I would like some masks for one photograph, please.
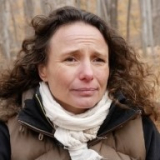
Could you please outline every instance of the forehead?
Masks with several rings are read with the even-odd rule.
[[[50,54],[48,55],[51,57],[57,57],[59,58],[68,54],[73,53],[78,53],[82,55],[82,53],[88,53],[88,55],[95,53],[98,53],[102,55],[108,56],[108,45],[105,40],[103,36],[99,30],[95,27],[89,24],[87,24],[83,22],[74,22],[76,23],[67,24],[60,27],[51,38],[49,44],[49,50],[48,50]]]
[[[96,27],[86,23],[82,22],[73,22],[75,23],[67,24],[60,26],[51,38],[50,42],[53,44],[54,43],[58,41],[59,43],[65,41],[72,40],[80,38],[84,38],[89,40],[90,38],[90,41],[93,37],[94,40],[104,40],[105,42],[103,35],[101,33]]]

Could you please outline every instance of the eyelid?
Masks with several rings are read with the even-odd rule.
[[[64,57],[64,61],[71,61],[72,60],[76,61],[76,58],[73,56],[69,56],[65,58]]]
[[[95,60],[93,61],[97,60],[96,61],[98,60],[100,62],[106,62],[106,59],[105,58],[97,57],[93,59]]]

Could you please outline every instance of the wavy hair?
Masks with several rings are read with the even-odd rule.
[[[21,105],[21,101],[22,93],[27,90],[34,87],[38,86],[41,80],[39,76],[37,68],[39,64],[43,64],[47,63],[48,55],[47,53],[49,42],[51,38],[60,26],[73,23],[80,21],[95,27],[100,31],[109,47],[109,64],[110,72],[107,89],[111,98],[114,99],[114,95],[119,91],[123,93],[127,99],[132,101],[132,103],[138,106],[147,110],[151,109],[152,105],[151,97],[153,96],[154,86],[150,84],[148,77],[151,76],[144,64],[139,61],[135,52],[116,31],[109,26],[109,25],[96,15],[73,7],[62,7],[50,13],[49,16],[37,16],[33,18],[31,22],[31,26],[33,27],[34,33],[32,37],[24,40],[22,44],[22,47],[12,69],[7,71],[1,75],[0,80],[0,98],[5,99],[11,104]]]

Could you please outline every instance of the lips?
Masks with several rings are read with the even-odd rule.
[[[72,89],[72,92],[74,92],[74,94],[81,96],[92,96],[94,94],[96,94],[94,93],[98,91],[98,88],[78,88],[76,89]]]
[[[79,91],[93,91],[98,89],[96,88],[77,88],[79,89],[74,89],[72,90]]]

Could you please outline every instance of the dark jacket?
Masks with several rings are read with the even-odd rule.
[[[89,148],[95,149],[97,152],[97,148],[102,148],[102,145],[105,145],[106,149],[102,154],[108,151],[109,152],[114,154],[114,160],[124,160],[133,159],[130,157],[134,157],[134,154],[144,154],[144,160],[160,160],[160,135],[152,121],[146,116],[141,116],[141,110],[137,108],[123,109],[112,103],[109,114],[104,121],[100,128],[96,139],[88,143]],[[37,154],[36,150],[41,151],[44,150],[38,146],[42,146],[47,150],[47,154],[56,150],[54,154],[50,153],[55,160],[63,159],[68,160],[69,158],[68,152],[65,150],[63,145],[58,142],[54,139],[54,128],[52,124],[48,118],[46,118],[45,113],[41,101],[41,97],[37,91],[33,98],[26,99],[24,108],[20,112],[17,116],[9,120],[7,124],[0,122],[0,160],[8,160],[12,159],[19,160],[14,158],[14,153],[21,154],[25,156],[22,160],[45,159],[42,157],[46,154],[42,152],[42,156],[38,156],[41,158],[33,158],[27,159],[25,155],[27,152]],[[118,95],[118,98],[121,103],[126,104],[126,99],[122,95]],[[142,127],[142,136],[140,135],[141,131],[138,130],[135,125],[139,123]],[[29,142],[31,138],[35,141],[37,136],[41,142]],[[56,159],[57,154],[61,155],[62,158]],[[31,147],[32,143],[37,145],[37,147]],[[19,128],[23,134],[19,134]],[[17,142],[22,139],[20,144]],[[12,151],[12,155],[13,157],[11,158],[11,149]],[[42,141],[46,142],[42,145]],[[131,131],[133,134],[129,135]],[[25,137],[25,143],[23,137],[27,136]],[[46,160],[52,159],[51,157]],[[144,149],[143,146],[143,141],[144,143]],[[28,147],[23,147],[28,145]],[[137,159],[135,157],[133,160]],[[52,148],[52,151],[49,149]],[[54,143],[54,147],[52,146]],[[108,157],[110,156],[108,153]]]

